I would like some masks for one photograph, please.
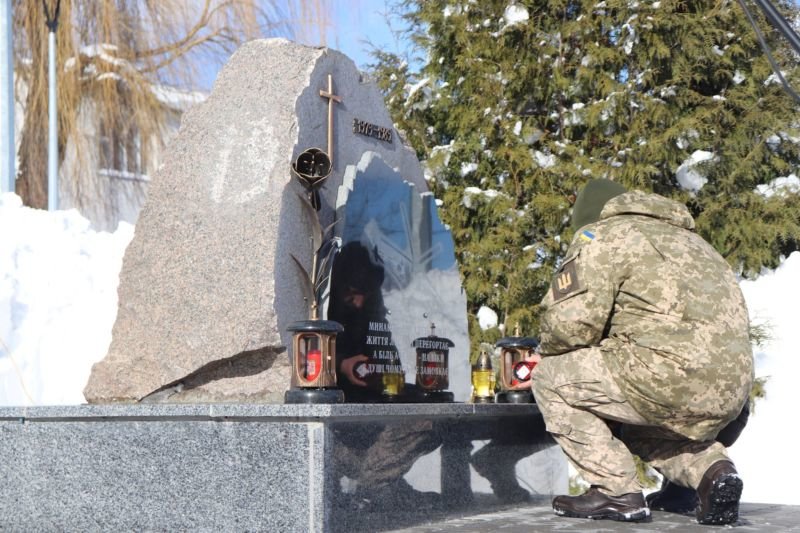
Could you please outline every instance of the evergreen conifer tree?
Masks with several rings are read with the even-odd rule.
[[[399,4],[413,42],[425,58],[418,73],[393,54],[378,52],[372,73],[385,94],[396,124],[426,163],[430,187],[442,201],[442,217],[452,230],[469,305],[473,346],[496,340],[503,332],[478,328],[474,318],[481,305],[494,309],[508,329],[519,323],[524,334],[536,334],[538,305],[572,237],[568,216],[576,193],[589,178],[611,178],[628,187],[659,193],[687,204],[701,234],[744,276],[756,276],[763,267],[774,267],[800,243],[800,207],[797,178],[793,175],[800,159],[800,106],[781,88],[738,3],[727,0],[587,0],[407,0]],[[791,81],[797,60],[763,20],[760,27],[783,64],[784,74]],[[799,12],[795,4],[779,4],[789,20]]]

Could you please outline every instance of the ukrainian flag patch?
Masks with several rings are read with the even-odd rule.
[[[581,233],[580,238],[586,242],[590,242],[595,239],[595,235],[589,231],[585,230]]]

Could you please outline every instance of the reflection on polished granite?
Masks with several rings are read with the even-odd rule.
[[[335,234],[343,241],[342,251],[357,245],[369,251],[371,266],[380,269],[380,312],[368,320],[386,322],[396,356],[409,383],[414,383],[418,371],[414,340],[431,334],[431,324],[435,325],[436,334],[450,341],[448,389],[456,401],[467,401],[470,394],[470,354],[466,294],[462,287],[451,233],[439,218],[434,197],[428,192],[421,191],[398,170],[388,165],[379,152],[365,151],[356,165],[347,165],[337,197]],[[326,318],[342,322],[345,331],[337,342],[337,354],[340,358],[355,355],[346,348],[348,336],[359,329],[341,317],[336,295],[342,281],[333,274],[330,279],[330,300]],[[373,347],[367,346],[361,353],[371,356]],[[355,274],[359,268],[351,267],[346,270]],[[346,254],[342,253],[335,261],[343,260]]]
[[[331,424],[335,450],[331,472],[334,484],[332,517],[338,531],[373,531],[403,523],[423,523],[466,510],[489,509],[508,504],[520,504],[551,496],[561,486],[566,488],[566,469],[561,453],[545,433],[543,423],[534,406],[524,406],[516,416],[461,416],[454,418],[403,418],[363,422],[335,422]],[[480,406],[481,411],[489,413],[499,406]]]
[[[234,405],[106,405],[24,408],[0,408],[0,473],[5,481],[0,490],[0,514],[9,530],[182,530],[269,531],[377,531],[435,523],[453,517],[545,500],[567,488],[566,459],[546,434],[536,405],[454,404]]]

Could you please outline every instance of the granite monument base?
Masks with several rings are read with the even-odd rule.
[[[281,405],[273,404],[234,405],[114,404],[64,407],[0,408],[0,462],[3,482],[0,497],[1,528],[13,531],[52,530],[94,531],[137,530],[244,531],[379,531],[440,521],[445,518],[490,511],[513,503],[536,502],[567,489],[566,459],[546,434],[536,405],[406,404]]]

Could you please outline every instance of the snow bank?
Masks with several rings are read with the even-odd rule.
[[[20,198],[11,192],[0,195],[0,343],[0,405],[84,404],[82,392],[93,363],[104,357],[111,340],[111,332],[117,309],[117,288],[123,253],[133,234],[133,226],[122,223],[114,234],[90,230],[88,222],[76,210],[49,212],[23,207]]]
[[[793,406],[798,403],[798,378],[800,374],[800,359],[797,354],[800,343],[800,330],[797,326],[797,307],[800,300],[800,252],[794,252],[774,271],[765,271],[755,281],[742,281],[741,286],[746,299],[752,323],[767,326],[771,338],[764,346],[755,349],[756,375],[761,377],[768,376],[765,399],[759,400],[746,428],[730,452],[744,481],[743,501],[781,504],[799,504],[800,498],[793,484],[800,472],[800,467],[793,459],[797,443],[795,438],[797,414]]]

